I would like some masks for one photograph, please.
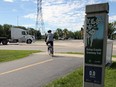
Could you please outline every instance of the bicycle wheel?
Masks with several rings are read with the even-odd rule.
[[[53,48],[51,47],[49,47],[48,50],[49,55],[53,57]]]

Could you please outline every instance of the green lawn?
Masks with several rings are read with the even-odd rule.
[[[28,50],[0,50],[0,62],[5,62],[14,60],[26,57],[27,56],[28,56],[33,53],[41,52],[42,51],[30,50],[32,51]]]
[[[77,54],[84,55],[84,53],[78,52],[63,52],[61,53],[68,54]]]
[[[71,73],[67,75],[52,82],[45,86],[46,87],[82,87],[83,81],[83,70],[84,69],[80,68]],[[105,77],[105,87],[116,87],[116,62],[113,62],[112,66],[111,67],[107,67],[105,71],[106,72]]]
[[[106,68],[105,81],[105,87],[116,87],[116,62],[112,62],[114,63],[110,66],[112,67],[108,67]]]
[[[112,55],[113,58],[116,58],[116,55]]]
[[[84,53],[78,52],[60,52],[63,54],[75,54],[84,55]],[[116,55],[112,55],[113,58],[116,58]]]
[[[81,68],[79,69],[78,69],[64,77],[58,79],[52,82],[46,86],[44,87],[82,87],[83,77],[82,78],[83,74],[83,69]]]

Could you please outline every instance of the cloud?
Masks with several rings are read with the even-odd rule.
[[[92,4],[99,3],[99,1],[97,0],[43,0],[43,4],[42,6],[43,10],[42,8],[43,17],[45,24],[46,24],[53,27],[56,28],[66,28],[70,30],[80,30],[83,25],[84,25],[85,11],[85,5],[88,4]],[[25,18],[34,19],[35,21],[36,15],[35,13],[31,13],[24,16]],[[48,27],[46,25],[44,26]]]
[[[20,0],[23,1],[31,1],[29,0]]]
[[[12,9],[13,12],[17,12],[17,9]]]
[[[116,21],[116,15],[112,15],[114,16],[110,16],[109,19],[110,22]]]
[[[28,28],[30,27],[34,27],[36,25],[32,24],[24,24],[20,26],[24,26]]]
[[[30,1],[28,0],[20,0],[23,1]]]
[[[14,2],[14,0],[3,0],[6,2]]]
[[[116,2],[116,0],[108,0],[111,2]]]
[[[25,17],[23,18],[35,19],[36,18],[36,14],[35,13],[31,13],[29,14],[28,14],[22,17]]]
[[[83,9],[84,5],[85,4],[81,4],[81,2],[77,1],[71,2],[73,3],[67,2],[61,2],[65,0],[61,0],[57,2],[56,3],[55,5],[53,1],[52,5],[51,2],[48,3],[43,6],[43,15],[44,21],[54,24],[53,26],[55,26],[63,28],[68,28],[72,29],[73,28],[75,29],[77,26],[77,22],[78,24],[80,20],[81,23],[84,18],[84,11],[80,11]],[[54,1],[56,0],[51,0]]]

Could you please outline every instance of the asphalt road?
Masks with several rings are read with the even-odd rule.
[[[61,40],[59,41],[54,41],[54,44],[55,52],[59,52],[74,51],[82,51],[83,53],[84,47],[83,49],[84,44],[83,44],[82,40]],[[36,41],[36,42],[31,44],[21,43],[10,43],[7,45],[0,45],[0,49],[4,49],[19,50],[39,50],[46,51],[47,47],[44,41]]]
[[[51,57],[46,53],[37,53],[23,59],[18,60],[10,62],[2,63],[0,65],[0,87],[41,87],[51,81],[59,77],[68,73],[81,66],[82,66],[83,62],[83,58],[72,57],[56,55],[53,58]]]
[[[54,44],[55,52],[79,52],[84,53],[84,45],[83,40],[62,40],[58,41],[54,41]],[[36,42],[31,44],[21,43],[12,43],[11,45],[11,43],[8,45],[0,45],[0,50],[5,49],[6,50],[10,50],[8,49],[13,50],[39,50],[46,51],[47,47],[44,41],[36,41]],[[113,43],[113,49],[112,54],[115,55],[116,55],[116,40],[114,40]]]

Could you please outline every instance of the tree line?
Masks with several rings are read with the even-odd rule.
[[[27,28],[23,26],[15,26],[7,24],[3,24],[5,25],[0,25],[0,37],[6,37],[10,39],[11,35],[10,31],[11,32],[10,28],[11,30],[11,27],[20,28],[28,31],[28,34],[36,36],[34,37],[39,40],[40,39],[44,39],[45,35],[42,35],[40,31],[33,28]],[[69,31],[66,27],[65,29],[57,28],[54,33],[54,36],[56,40],[60,40],[71,39],[83,39],[84,35],[84,27],[82,27],[81,30],[76,31],[72,32],[74,31]],[[116,34],[113,33],[116,31],[116,21],[113,22],[108,24],[108,34],[107,34],[109,39],[116,39]]]
[[[84,27],[81,27],[81,30],[73,32],[72,31],[68,31],[68,29],[63,29],[57,28],[57,29],[54,34],[55,35],[55,39],[83,39],[84,35]],[[108,39],[116,39],[116,33],[113,32],[116,32],[116,21],[115,21],[111,23],[108,23],[108,32],[107,33]]]
[[[68,30],[69,29],[64,28],[66,29],[57,28],[55,32],[54,31],[54,35],[55,39],[63,39],[61,40],[70,39],[83,39],[83,35],[84,37],[83,33],[84,35],[83,31],[84,33],[84,28],[81,28],[81,30],[73,32]]]

